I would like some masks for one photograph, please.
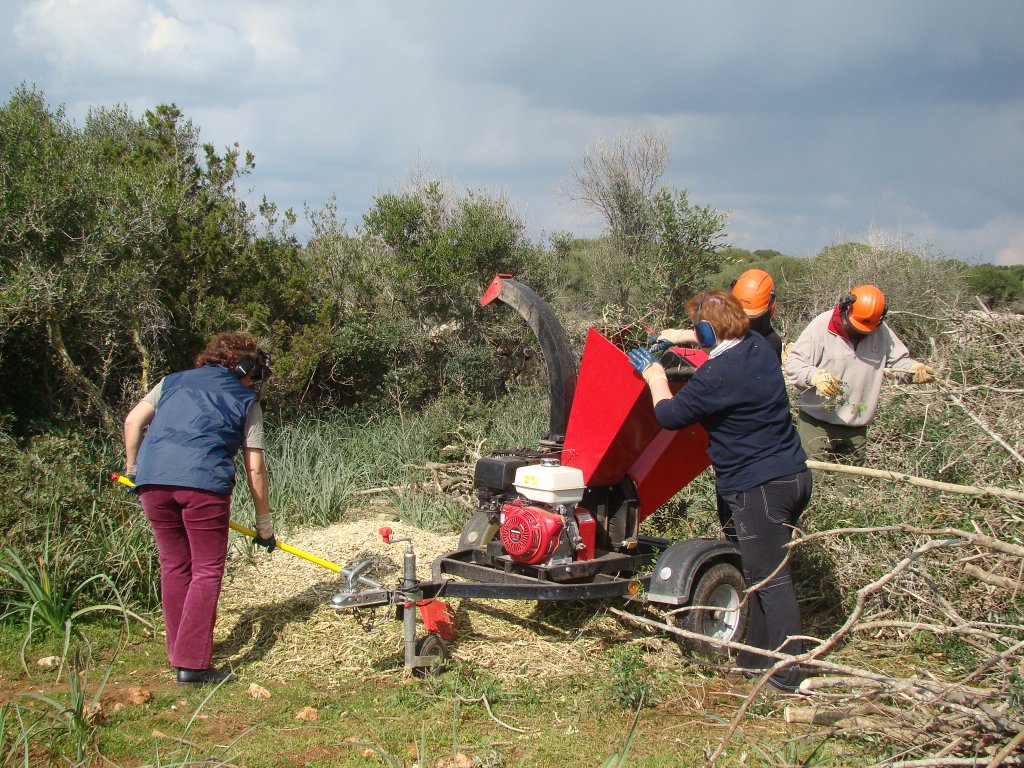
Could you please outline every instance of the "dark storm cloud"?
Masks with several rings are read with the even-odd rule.
[[[91,107],[126,104],[135,112],[174,101],[217,147],[236,142],[257,153],[250,193],[300,210],[336,195],[342,216],[354,224],[379,193],[402,187],[416,170],[436,173],[457,188],[486,188],[506,195],[534,233],[562,230],[595,235],[601,224],[557,193],[589,145],[643,128],[661,131],[671,140],[672,163],[665,183],[690,190],[692,200],[731,212],[729,230],[736,245],[810,255],[837,238],[861,238],[875,228],[910,234],[945,251],[1005,262],[1024,261],[1024,41],[1024,4],[1015,0],[911,0],[858,3],[648,0],[638,3],[529,0],[513,4],[428,0],[283,3],[276,0],[46,0],[17,0],[0,4],[0,82],[9,92],[22,80],[36,85],[77,120]]]
[[[526,2],[499,8],[484,3],[462,8],[457,20],[427,12],[406,19],[434,40],[439,69],[454,78],[479,79],[516,88],[539,105],[581,109],[602,114],[661,114],[683,111],[742,113],[768,111],[814,113],[947,100],[982,103],[1020,97],[1024,50],[1019,37],[1024,25],[1024,2],[964,3],[946,0],[919,0],[915,2],[863,2],[858,4],[729,2],[702,5],[674,2],[638,2],[625,13],[602,13],[603,4]]]

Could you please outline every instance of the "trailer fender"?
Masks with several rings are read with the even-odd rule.
[[[728,562],[740,568],[740,555],[738,547],[732,542],[722,539],[699,538],[678,541],[662,552],[654,568],[646,597],[647,601],[676,606],[683,605],[689,602],[695,578],[704,566],[717,561]]]

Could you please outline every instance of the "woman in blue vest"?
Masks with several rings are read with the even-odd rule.
[[[242,448],[248,484],[256,511],[257,544],[272,552],[275,542],[269,506],[269,488],[264,456],[263,420],[258,391],[270,371],[268,357],[249,334],[224,332],[214,337],[195,360],[195,368],[166,376],[130,412],[124,422],[126,474],[135,481],[144,512],[152,525],[161,563],[161,594],[165,620],[167,653],[170,664],[177,669],[177,683],[195,685],[226,680],[231,674],[212,667],[213,633],[227,550],[231,496],[235,481],[235,455]]]
[[[763,336],[749,330],[749,321],[738,299],[727,291],[713,290],[696,295],[685,304],[698,344],[707,351],[709,358],[674,396],[670,390],[664,369],[645,348],[630,351],[630,361],[647,383],[653,398],[655,415],[662,428],[674,430],[699,422],[709,436],[708,454],[714,469],[717,494],[735,531],[748,591],[748,616],[747,645],[794,655],[802,653],[800,614],[785,547],[811,495],[812,483],[804,452],[792,421],[788,394],[775,350]],[[805,675],[796,664],[779,669],[768,680],[777,689],[794,691]],[[740,666],[751,673],[766,670],[775,663],[774,657],[743,651],[737,655]]]

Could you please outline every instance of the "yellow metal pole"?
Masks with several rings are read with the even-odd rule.
[[[314,555],[280,541],[276,541],[276,548],[337,573],[341,572],[342,568],[337,564]],[[229,520],[229,527],[233,530],[251,538],[256,538],[258,533],[254,530]],[[129,488],[134,488],[135,484],[126,476],[118,474],[112,474],[111,479]]]
[[[341,566],[283,542],[277,540],[276,548],[337,573],[342,570]],[[233,521],[229,521],[229,527],[234,530],[254,539],[257,535],[257,531],[238,524]]]

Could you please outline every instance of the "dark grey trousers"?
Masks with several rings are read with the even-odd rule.
[[[810,470],[799,473],[778,478],[746,491],[732,494],[721,494],[720,499],[731,513],[731,522],[741,553],[742,566],[748,588],[760,585],[752,592],[748,592],[748,624],[746,644],[760,648],[796,655],[802,652],[802,643],[793,637],[802,634],[799,608],[788,562],[780,568],[788,553],[784,546],[791,538],[792,530],[809,501],[813,489]],[[794,665],[778,672],[771,680],[778,688],[796,688],[804,677],[802,671]],[[775,658],[741,651],[737,660],[741,667],[752,669],[766,668],[775,663]]]

